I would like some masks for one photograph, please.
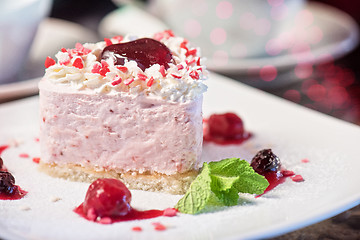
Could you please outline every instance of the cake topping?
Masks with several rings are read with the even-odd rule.
[[[151,39],[150,37],[139,38],[129,35],[124,37],[118,36],[94,44],[88,43],[83,44],[77,43],[73,49],[62,48],[55,56],[57,61],[49,57],[45,61],[46,72],[43,81],[48,81],[53,84],[66,86],[78,90],[88,90],[106,94],[120,94],[124,93],[135,95],[142,94],[171,101],[182,102],[195,99],[202,95],[207,88],[204,82],[208,74],[205,67],[201,64],[200,49],[192,47],[188,41],[183,38],[175,36],[171,31],[165,31],[154,35]]]
[[[143,38],[132,41],[123,43],[109,45],[105,47],[101,55],[101,59],[113,58],[115,65],[125,65],[125,58],[129,61],[133,60],[137,63],[138,67],[143,71],[148,68],[155,64],[163,65],[167,70],[169,67],[169,63],[173,61],[171,52],[164,44],[156,40],[149,38]]]

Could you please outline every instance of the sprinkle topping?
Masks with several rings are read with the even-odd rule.
[[[130,94],[137,94],[142,93],[167,100],[183,102],[197,97],[206,91],[206,86],[203,81],[207,78],[207,72],[205,67],[200,64],[200,50],[191,46],[188,40],[175,36],[171,31],[167,30],[156,34],[151,38],[136,38],[133,36],[116,36],[112,38],[105,38],[104,41],[92,44],[88,43],[83,44],[77,43],[73,49],[62,48],[55,56],[57,61],[50,57],[46,58],[45,63],[46,71],[44,80],[56,84],[65,85],[80,90],[90,89],[96,92],[106,94],[116,94],[120,92],[126,92]],[[164,56],[168,56],[164,62],[153,61],[152,58],[157,56],[157,51],[144,48],[142,50],[147,61],[137,60],[133,57],[123,57],[121,52],[112,51],[115,45],[128,46],[134,42],[141,43],[146,41],[153,43],[159,44],[166,47],[162,49]],[[107,57],[103,55],[107,52]]]

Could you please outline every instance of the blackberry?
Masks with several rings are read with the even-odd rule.
[[[260,151],[253,157],[253,158],[250,165],[251,165],[256,172],[262,175],[263,175],[268,172],[277,172],[279,171],[281,167],[281,163],[279,158],[273,153],[271,149],[264,149]]]
[[[8,172],[0,171],[0,193],[12,194],[15,190],[16,186],[15,185],[15,179],[12,174]]]

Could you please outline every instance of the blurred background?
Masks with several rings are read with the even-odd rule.
[[[229,0],[225,1],[187,0],[154,0],[150,1],[122,0],[52,0],[4,0],[0,13],[0,103],[37,94],[37,81],[44,73],[44,61],[47,55],[52,56],[62,47],[72,48],[76,42],[95,42],[111,36],[129,33],[136,34],[146,34],[170,28],[177,34],[184,36],[196,45],[201,46],[209,70],[228,76],[240,82],[260,89],[290,101],[352,123],[360,125],[360,50],[359,45],[360,1],[348,0]],[[278,238],[279,239],[360,239],[360,211],[358,207],[336,217]],[[22,10],[22,2],[28,7]]]

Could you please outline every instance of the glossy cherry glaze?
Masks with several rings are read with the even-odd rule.
[[[155,64],[158,64],[165,67],[165,69],[169,68],[169,63],[173,62],[172,54],[168,48],[162,43],[156,40],[149,38],[142,38],[133,41],[110,45],[105,47],[101,55],[101,59],[114,58],[115,65],[124,65],[125,59],[130,60],[136,61],[139,68],[140,68],[144,71],[151,66]]]

